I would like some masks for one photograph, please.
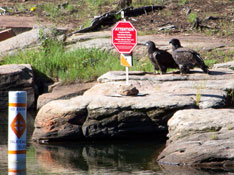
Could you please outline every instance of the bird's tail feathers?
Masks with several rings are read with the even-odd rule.
[[[205,65],[203,58],[198,54],[196,55],[198,59],[197,58],[197,62],[198,62],[200,67],[205,73],[209,73],[208,67],[209,66]]]

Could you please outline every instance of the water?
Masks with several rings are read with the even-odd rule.
[[[27,118],[28,141],[26,166],[27,168],[27,175],[126,175],[130,174],[137,175],[215,175],[234,175],[234,171],[230,172],[220,169],[204,168],[194,167],[161,165],[159,166],[155,160],[164,147],[166,143],[153,140],[144,140],[112,141],[93,141],[71,142],[52,144],[49,145],[32,143],[30,139],[33,131],[33,126],[35,115],[35,113],[28,113]],[[0,175],[8,175],[8,156],[7,143],[8,129],[7,120],[8,118],[7,113],[0,113]]]
[[[28,113],[27,117],[28,121],[27,129],[28,131],[27,139],[28,137],[27,158],[27,175],[65,175],[95,174],[99,175],[108,174],[124,174],[144,174],[148,175],[153,174],[162,174],[162,171],[155,160],[158,154],[162,149],[166,143],[146,140],[122,141],[89,141],[60,143],[47,145],[32,143],[30,140],[33,130],[33,126],[35,113]],[[8,117],[6,112],[0,115],[0,175],[4,175],[8,174],[7,143],[8,127],[7,122]]]

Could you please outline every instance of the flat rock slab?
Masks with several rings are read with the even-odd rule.
[[[49,102],[54,100],[65,99],[69,99],[76,96],[82,95],[85,91],[89,89],[97,83],[95,82],[90,82],[92,83],[76,84],[64,85],[62,86],[58,85],[53,88],[51,92],[47,93],[45,93],[39,96],[37,100],[37,109],[39,109],[43,106]]]
[[[30,46],[31,47],[37,45],[41,42],[39,36],[40,29],[35,29],[30,31],[29,31],[18,35],[12,38],[10,38],[1,42],[0,43],[0,56],[3,56],[7,54],[11,54],[18,51],[26,48]]]
[[[210,80],[231,80],[233,79],[234,71],[230,69],[221,68],[219,69],[212,69],[210,70],[210,74],[204,74],[201,69],[194,69],[188,74],[182,75],[177,72],[173,73],[169,73],[161,75],[157,74],[144,72],[140,71],[130,71],[129,74],[129,80],[140,80],[144,81],[145,80],[162,82],[165,81],[165,82],[170,81],[186,81],[190,80],[194,81],[203,80],[205,81]],[[126,79],[126,73],[123,71],[111,71],[104,74],[97,79],[98,82],[102,83],[106,82],[119,81],[125,81]]]
[[[217,69],[218,68],[227,68],[234,69],[234,61],[228,61],[230,62],[216,64],[213,65],[213,68]]]
[[[227,106],[229,95],[228,97],[229,92],[234,89],[234,71],[229,69],[212,69],[210,74],[205,74],[198,70],[194,70],[189,74],[185,75],[175,74],[172,73],[163,75],[149,74],[142,72],[129,72],[129,82],[135,86],[136,86],[140,94],[157,93],[166,93],[172,96],[180,96],[182,100],[186,95],[194,99],[198,107],[203,109],[206,108],[219,108]],[[108,85],[108,82],[113,84],[114,81],[118,84],[119,80],[120,81],[124,82],[126,78],[125,72],[117,71],[113,71],[105,74],[98,78],[99,85],[97,85],[96,90],[92,89],[85,93],[89,93],[92,91],[96,91],[102,94],[110,95],[111,94],[116,94],[111,87],[113,85]]]
[[[0,42],[0,57],[3,57],[9,54],[11,55],[12,54],[19,52],[19,50],[22,50],[35,47],[41,44],[40,36],[42,35],[45,37],[55,37],[53,32],[52,28],[48,28],[38,27],[31,30],[20,34],[6,40]]]
[[[160,155],[159,154],[158,160],[161,164],[176,165],[185,165],[200,166],[205,168],[220,169],[228,170],[233,169],[234,161],[234,144],[233,146],[234,138],[234,109],[205,109],[201,110],[193,109],[188,110],[182,110],[175,113],[172,118],[168,121],[169,133],[168,135],[169,139],[166,147]]]

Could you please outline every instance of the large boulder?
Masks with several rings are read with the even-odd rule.
[[[28,64],[19,64],[21,65],[13,64],[8,64],[10,65],[6,65],[0,66],[0,110],[6,110],[8,106],[8,92],[11,91],[27,91],[27,106],[29,107],[33,107],[35,103],[35,94],[34,90],[33,73],[32,67]]]
[[[82,139],[83,137],[96,139],[105,138],[130,137],[138,137],[140,134],[145,135],[150,133],[155,134],[167,131],[166,124],[167,120],[172,116],[174,112],[180,109],[195,107],[193,98],[186,97],[181,101],[180,97],[174,97],[166,94],[160,95],[160,94],[130,97],[132,96],[110,96],[96,95],[96,96],[85,94],[87,95],[75,97],[69,100],[57,100],[49,102],[40,109],[35,120],[35,129],[33,135],[33,139],[38,141],[43,140],[51,141],[56,140],[62,140],[66,139],[73,140]],[[108,86],[114,89],[115,86],[113,84]]]
[[[34,126],[35,128],[32,139],[38,141],[43,140],[41,141],[51,140],[49,141],[57,140],[57,141],[62,139],[65,140],[77,140],[83,137],[82,130],[82,125],[87,117],[87,111],[86,107],[91,99],[85,98],[80,96],[69,100],[55,100],[48,103],[42,107],[39,111],[35,120]]]
[[[178,165],[189,165],[195,167],[212,167],[212,169],[222,169],[226,170],[232,168],[234,164],[233,159],[234,161],[234,144],[233,146],[234,138],[234,109],[205,109],[201,110],[195,109],[190,109],[188,110],[183,110],[176,112],[172,118],[168,122],[169,131],[167,145],[163,152],[159,155],[158,160],[161,164]]]

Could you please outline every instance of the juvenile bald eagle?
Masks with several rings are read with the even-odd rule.
[[[160,70],[160,74],[166,73],[168,67],[169,68],[178,68],[178,67],[171,54],[164,50],[159,50],[161,49],[156,48],[155,43],[152,41],[148,41],[144,44],[147,46],[148,50],[148,55],[150,60],[153,65],[155,70],[157,71]]]
[[[171,44],[172,44],[172,50],[173,50],[172,54],[173,58],[179,67],[181,74],[188,73],[190,69],[195,68],[193,67],[198,67],[202,69],[205,73],[209,73],[208,66],[205,65],[204,61],[201,57],[200,54],[195,51],[191,49],[182,47],[179,40],[177,39],[173,39],[168,43]]]

